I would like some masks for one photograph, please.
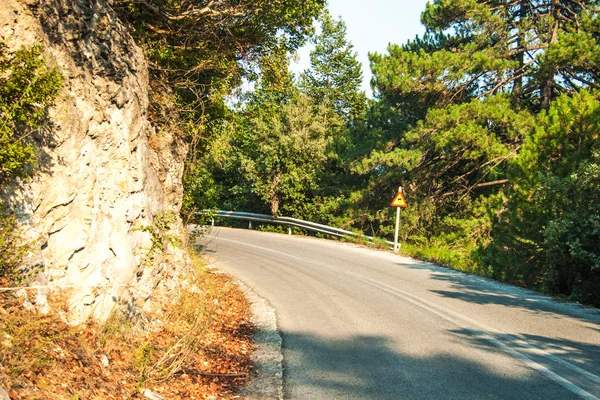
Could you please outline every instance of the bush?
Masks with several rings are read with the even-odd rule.
[[[34,148],[28,139],[35,130],[40,128],[47,114],[48,107],[53,105],[62,84],[62,78],[55,68],[47,67],[41,54],[42,50],[41,46],[20,49],[13,54],[9,53],[4,43],[0,42],[0,191],[7,191],[7,185],[17,178],[26,179],[32,175],[36,159]],[[8,208],[0,198],[0,278],[11,275],[19,261],[24,249],[18,246],[16,229],[17,221]]]

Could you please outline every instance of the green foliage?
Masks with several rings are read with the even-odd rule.
[[[62,78],[56,69],[47,66],[41,54],[42,47],[21,48],[11,55],[4,44],[0,41],[0,191],[6,191],[7,185],[17,178],[25,179],[32,175],[36,159],[34,147],[27,139],[36,130],[41,128],[49,106],[53,105],[62,84]],[[13,274],[27,247],[22,246],[18,237],[18,226],[15,216],[11,214],[6,205],[0,199],[0,277],[15,278]]]
[[[0,42],[0,185],[4,185],[16,178],[25,178],[29,176],[36,161],[34,147],[25,140],[34,130],[39,128],[41,122],[46,115],[48,107],[52,106],[62,83],[62,77],[55,69],[47,67],[41,55],[42,46],[36,46],[29,48],[22,48],[13,54],[8,53],[5,45]]]
[[[296,216],[390,239],[393,235],[394,211],[388,205],[400,184],[404,187],[410,207],[402,212],[402,251],[460,269],[485,275],[599,305],[600,268],[599,149],[600,116],[597,92],[600,70],[600,3],[547,0],[529,1],[431,0],[421,17],[427,33],[403,45],[389,45],[387,54],[370,54],[376,100],[366,102],[359,88],[361,73],[351,45],[345,40],[345,25],[324,12],[320,18],[321,32],[313,37],[315,48],[311,55],[311,66],[297,83],[288,71],[288,40],[275,37],[261,53],[254,91],[235,109],[221,108],[221,118],[209,127],[213,135],[206,143],[202,161],[192,166],[188,202],[199,208],[225,208]]]
[[[596,225],[598,210],[592,199],[599,198],[593,180],[596,162],[593,155],[598,141],[596,98],[584,89],[596,87],[600,70],[598,54],[598,1],[581,3],[540,1],[532,8],[528,0],[508,3],[465,0],[440,0],[430,2],[422,16],[428,33],[403,45],[390,45],[386,55],[370,54],[377,102],[371,104],[365,128],[354,129],[350,156],[354,173],[363,177],[363,187],[356,186],[340,208],[347,222],[372,234],[391,237],[393,214],[384,211],[398,185],[403,184],[410,206],[402,215],[404,237],[414,249],[413,253],[457,268],[476,272],[598,304],[590,288],[596,284]],[[570,212],[566,205],[567,194],[558,187],[567,188],[575,201]]]
[[[200,162],[190,168],[193,174],[186,202],[199,209],[208,208],[242,209],[301,217],[315,216],[318,212],[318,192],[322,168],[327,160],[327,147],[331,140],[331,111],[323,104],[316,104],[313,99],[301,94],[288,70],[289,56],[285,46],[279,44],[264,54],[259,63],[260,71],[254,92],[249,94],[237,110],[230,110],[212,128],[213,135]]]
[[[319,172],[319,185],[312,200],[302,204],[302,210],[296,210],[296,213],[318,222],[327,223],[346,224],[346,220],[340,217],[342,210],[338,203],[343,202],[350,189],[361,183],[350,169],[347,161],[355,154],[355,146],[358,142],[353,139],[353,131],[364,127],[365,123],[367,99],[365,93],[361,90],[362,76],[361,66],[352,45],[346,38],[346,27],[342,19],[334,20],[326,10],[319,18],[320,32],[311,39],[315,47],[310,56],[312,66],[301,74],[299,84],[302,92],[309,96],[315,104],[319,104],[326,115],[329,141],[326,160]]]
[[[8,278],[13,281],[17,278],[14,274],[19,262],[25,254],[27,249],[19,243],[17,222],[15,216],[8,212],[4,206],[0,206],[0,278]]]
[[[247,124],[247,138],[242,145],[241,170],[251,185],[253,192],[266,202],[270,203],[270,210],[273,215],[278,215],[280,208],[289,212],[310,199],[310,194],[316,191],[319,168],[326,159],[325,151],[327,143],[325,134],[327,127],[322,108],[314,108],[307,98],[300,96],[291,103],[283,106],[278,114],[259,114],[248,119]]]
[[[574,300],[590,304],[600,305],[600,294],[598,290],[600,283],[600,208],[597,200],[600,195],[600,152],[596,151],[592,159],[568,177],[549,179],[545,182],[543,202],[552,205],[559,216],[551,220],[543,230],[543,240],[540,245],[541,249],[540,255],[545,288],[551,293],[564,295]]]
[[[176,221],[176,218],[174,214],[170,212],[161,212],[154,214],[151,226],[145,225],[133,229],[135,230],[150,233],[151,244],[143,264],[147,267],[151,267],[153,264],[157,254],[161,253],[170,245],[174,247],[179,247],[181,244],[181,238],[178,236],[171,233],[173,225]]]
[[[147,380],[148,376],[149,369],[153,363],[153,354],[155,351],[154,347],[152,343],[143,343],[135,350],[134,355],[134,359],[132,364],[134,368],[138,371],[140,375],[138,384],[141,385]]]
[[[198,196],[192,200],[202,208],[222,207],[229,209],[237,209],[244,206],[258,212],[267,210],[276,216],[281,210],[287,215],[300,216],[305,203],[310,201],[317,188],[319,169],[326,159],[327,129],[325,114],[321,107],[315,107],[307,97],[299,96],[284,103],[272,103],[263,92],[259,90],[256,96],[264,96],[265,102],[250,103],[248,107],[235,116],[231,123],[223,125],[219,133],[212,142],[206,160],[210,159],[211,168],[197,169],[197,177],[205,181],[212,181],[216,183],[209,192],[203,192],[202,187],[198,187]]]
[[[204,145],[204,153],[194,162],[188,162],[184,179],[184,195],[183,202],[184,212],[188,214],[192,211],[206,209],[239,209],[249,200],[250,194],[244,181],[240,179],[240,175],[237,171],[239,167],[239,152],[234,146],[239,125],[239,121],[235,113],[230,112],[227,118],[223,118],[220,124],[215,123],[211,128],[212,134],[211,140]]]
[[[494,241],[485,249],[485,260],[505,279],[526,285],[539,287],[551,293],[564,295],[576,300],[598,305],[600,301],[597,288],[600,283],[600,250],[598,236],[600,185],[599,151],[600,102],[597,96],[583,90],[572,97],[563,96],[553,102],[550,109],[538,115],[534,132],[525,142],[511,173],[516,183],[510,193],[510,200],[503,212],[496,219],[493,232]]]
[[[524,106],[532,110],[547,109],[551,101],[562,93],[574,93],[582,87],[594,85],[590,77],[598,74],[598,1],[582,3],[565,1],[556,5],[550,0],[536,1],[534,7],[529,0],[516,1],[511,3],[463,0],[440,0],[429,3],[421,18],[429,32],[422,38],[402,46],[390,45],[388,55],[372,55],[371,61],[379,96],[394,105],[408,112],[407,117],[411,123],[423,118],[429,107],[442,108],[451,104],[505,92],[509,93]]]
[[[345,39],[346,27],[342,20],[333,20],[329,12],[324,11],[319,18],[321,32],[313,38],[314,50],[310,53],[311,63],[311,69],[306,70],[302,75],[300,85],[309,96],[318,104],[326,104],[330,106],[335,114],[346,124],[354,124],[363,118],[366,110],[366,96],[360,88],[362,81],[362,72],[360,63],[356,59],[357,54],[353,50],[353,46]]]
[[[466,248],[458,248],[452,247],[440,240],[436,240],[423,245],[416,245],[410,242],[401,243],[400,250],[401,254],[432,262],[444,266],[451,267],[455,269],[470,273],[482,273],[480,266],[473,258],[470,252],[464,250]]]
[[[241,159],[231,143],[238,143],[242,135],[232,130],[242,126],[241,119],[231,108],[231,99],[243,78],[256,79],[256,69],[261,68],[263,93],[269,92],[270,99],[253,98],[247,102],[259,101],[274,107],[291,95],[283,90],[292,86],[286,79],[291,79],[287,71],[287,53],[296,49],[304,42],[312,31],[312,23],[324,6],[325,0],[292,1],[276,0],[226,0],[217,2],[205,0],[154,0],[144,1],[118,0],[112,4],[122,20],[129,24],[133,36],[142,47],[149,61],[151,94],[150,117],[155,124],[191,144],[185,171],[183,213],[189,215],[198,208],[234,208],[241,203],[261,204],[256,194],[251,193],[249,182],[239,175]]]
[[[220,117],[223,110],[223,98],[241,82],[241,78],[252,70],[252,66],[268,51],[282,42],[291,50],[301,45],[311,30],[313,20],[324,6],[324,0],[313,0],[298,2],[279,0],[226,0],[217,2],[206,0],[150,0],[142,2],[127,0],[114,1],[114,7],[122,19],[130,24],[134,36],[144,49],[150,64],[153,90],[161,92],[174,91],[182,119],[204,124]]]

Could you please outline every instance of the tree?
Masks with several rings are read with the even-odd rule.
[[[438,65],[437,74],[420,77],[419,82],[427,86],[435,84],[439,79],[445,88],[440,94],[444,102],[451,101],[457,97],[474,95],[480,98],[502,92],[509,92],[532,110],[547,109],[551,101],[562,93],[572,93],[591,84],[588,74],[598,72],[598,49],[596,43],[599,27],[597,18],[599,3],[595,1],[582,2],[569,0],[520,0],[512,2],[492,1],[453,0],[430,2],[421,18],[438,50],[429,53],[430,61]],[[418,61],[415,65],[417,71],[421,68]]]
[[[488,97],[507,92],[521,109],[525,108],[534,112],[548,108],[551,101],[562,93],[573,93],[583,87],[594,86],[598,71],[600,50],[597,43],[599,30],[597,1],[582,2],[566,0],[521,0],[508,3],[499,1],[442,0],[429,3],[421,18],[427,29],[426,35],[404,45],[389,45],[388,55],[371,54],[371,65],[378,97],[405,114],[408,123],[413,124],[422,119],[430,108],[443,108],[450,105]]]
[[[194,121],[201,121],[207,109],[216,114],[218,110],[211,110],[215,92],[223,90],[221,86],[225,85],[228,90],[239,85],[241,78],[264,53],[274,45],[278,45],[282,39],[291,50],[302,44],[312,29],[312,23],[323,7],[326,0],[311,0],[299,2],[280,0],[147,0],[143,1],[119,0],[113,3],[123,20],[130,24],[135,37],[144,49],[149,62],[154,90],[164,91],[173,90],[177,93],[180,110]]]
[[[327,108],[323,105],[315,105],[311,99],[300,93],[290,72],[288,51],[284,45],[274,46],[258,61],[260,69],[254,90],[248,94],[238,110],[230,109],[226,118],[219,120],[212,128],[214,132],[202,161],[192,169],[194,173],[189,190],[197,204],[203,208],[216,206],[237,209],[241,208],[259,212],[264,210],[276,215],[284,211],[286,215],[302,216],[305,204],[311,203],[317,191],[321,169],[326,159],[326,149],[330,139],[327,134],[329,129]]]
[[[255,92],[251,95],[246,108],[242,112],[242,136],[238,144],[240,151],[240,170],[250,185],[252,192],[268,205],[272,215],[277,215],[282,208],[289,215],[297,215],[297,206],[310,200],[316,191],[320,167],[326,159],[327,133],[328,126],[325,105],[314,105],[311,99],[299,93],[292,75],[289,71],[289,56],[284,46],[274,47],[272,52],[264,55],[260,62],[261,74]]]
[[[533,115],[548,106],[559,93],[572,94],[586,86],[595,85],[596,79],[593,75],[598,67],[598,2],[588,2],[582,7],[580,2],[550,0],[513,2],[458,0],[440,0],[429,3],[421,18],[428,30],[426,35],[402,46],[390,45],[388,55],[370,55],[377,97],[388,107],[399,114],[400,133],[361,164],[381,178],[410,183],[411,194],[435,207],[436,221],[442,223],[445,215],[460,213],[479,196],[488,196],[501,191],[507,182],[506,169],[509,161],[516,156],[521,143],[530,129]],[[588,62],[584,63],[580,57],[568,58],[567,54],[583,54]]]
[[[527,206],[510,203],[524,176],[513,175],[513,168],[530,137],[550,122],[537,116],[547,114],[561,96],[576,97],[579,92],[596,88],[600,69],[598,3],[556,0],[514,1],[437,0],[430,2],[421,17],[428,30],[425,35],[403,45],[390,45],[386,55],[370,54],[377,105],[371,108],[367,125],[376,129],[361,133],[372,145],[372,151],[355,155],[354,171],[368,178],[368,187],[354,193],[355,204],[351,219],[359,226],[376,228],[374,234],[390,232],[391,220],[384,211],[396,187],[401,184],[405,187],[411,206],[403,216],[405,231],[415,245],[433,249],[428,254],[455,254],[449,258],[459,268],[477,268],[498,277],[530,285],[545,279],[541,268],[553,269],[551,260],[535,256],[534,266],[528,264],[519,271],[511,271],[497,263],[487,266],[481,263],[479,248],[502,250],[502,236],[511,234],[507,224],[501,226],[496,221],[499,215],[508,221],[526,214]],[[550,235],[543,228],[555,220],[528,224],[544,234],[519,236],[538,250],[561,235]],[[537,253],[519,250],[517,258],[530,257]],[[593,169],[589,152],[585,157],[587,171]],[[507,239],[510,243],[507,248],[517,249],[520,245]],[[545,207],[559,200],[554,197]],[[527,223],[517,225],[525,230]],[[548,182],[557,182],[555,175]],[[525,275],[532,280],[523,282]]]
[[[183,143],[190,144],[184,179],[185,187],[183,212],[186,213],[198,207],[215,206],[223,201],[239,200],[240,196],[229,197],[230,191],[240,189],[234,178],[237,157],[224,164],[225,170],[217,170],[209,152],[215,150],[218,158],[227,148],[217,149],[231,141],[223,136],[231,133],[230,126],[237,126],[237,114],[231,110],[228,97],[240,84],[245,77],[252,79],[259,61],[282,46],[289,52],[302,45],[312,31],[313,21],[325,5],[325,0],[292,1],[280,0],[222,0],[116,0],[111,4],[143,49],[148,60],[150,75],[150,94],[149,117],[159,129],[168,129],[177,139],[177,144]]]
[[[343,224],[341,204],[353,187],[362,182],[349,170],[347,160],[352,156],[356,143],[352,140],[357,137],[352,132],[364,126],[367,101],[365,93],[361,90],[362,76],[362,69],[352,45],[346,38],[346,26],[341,19],[333,19],[328,11],[324,11],[319,18],[320,31],[311,38],[315,47],[310,53],[311,67],[301,74],[299,83],[300,89],[310,97],[315,104],[323,105],[327,114],[327,120],[329,143],[327,150],[327,159],[319,173],[319,188],[313,201],[304,213],[314,220],[324,223]]]
[[[360,89],[362,81],[362,69],[352,45],[346,40],[346,27],[342,19],[334,20],[328,11],[324,11],[318,19],[321,29],[320,33],[314,36],[312,41],[315,46],[310,55],[311,67],[302,74],[300,85],[311,98],[318,104],[324,103],[330,105],[337,116],[347,125],[352,124],[364,117],[366,106],[366,97],[364,92]]]
[[[279,109],[279,113],[258,113],[250,117],[247,122],[248,139],[242,146],[242,155],[241,166],[244,174],[251,184],[253,192],[270,205],[270,212],[276,216],[282,209],[293,215],[298,207],[304,202],[310,201],[317,189],[319,171],[326,159],[326,137],[327,125],[324,107],[315,107],[305,96],[299,96]]]
[[[600,102],[597,96],[585,90],[570,97],[563,95],[552,103],[550,109],[541,113],[537,117],[534,131],[525,141],[518,157],[510,169],[509,178],[515,183],[507,193],[508,199],[503,212],[497,214],[493,228],[493,241],[484,249],[485,261],[492,265],[499,277],[526,285],[546,289],[549,293],[566,295],[576,300],[599,305],[600,299],[597,289],[600,284],[600,210],[598,206],[600,191]]]

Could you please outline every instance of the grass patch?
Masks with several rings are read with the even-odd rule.
[[[403,255],[434,263],[443,266],[470,273],[482,275],[486,275],[479,264],[469,255],[467,250],[463,249],[454,249],[442,244],[430,243],[420,246],[405,242],[401,244],[400,253]]]
[[[351,243],[363,246],[377,249],[382,250],[389,250],[390,246],[385,239],[375,237],[372,241],[363,236],[359,235],[360,236],[345,236],[339,239],[343,242]]]
[[[216,398],[222,399],[233,398],[237,389],[247,381],[251,366],[249,359],[252,349],[249,305],[241,292],[227,276],[211,272],[197,259],[193,284],[188,290],[182,290],[179,300],[150,318],[161,321],[160,330],[148,331],[126,319],[117,312],[102,326],[94,322],[74,327],[64,323],[59,316],[61,299],[56,298],[51,301],[53,313],[42,315],[23,307],[23,300],[6,293],[0,294],[0,385],[10,393],[12,398],[69,399],[142,398],[143,389],[148,389],[168,399],[177,398],[195,399]]]

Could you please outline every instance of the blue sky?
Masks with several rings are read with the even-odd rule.
[[[369,52],[385,53],[389,43],[396,43],[401,44],[414,37],[424,33],[424,28],[420,22],[420,16],[428,0],[329,0],[329,9],[333,17],[341,17],[347,26],[347,39],[352,43],[362,65],[364,78],[363,88],[370,97],[371,93],[369,82],[371,78],[368,57]],[[297,64],[292,66],[292,70],[301,71],[309,66],[309,48],[303,48],[298,53],[300,60]]]

